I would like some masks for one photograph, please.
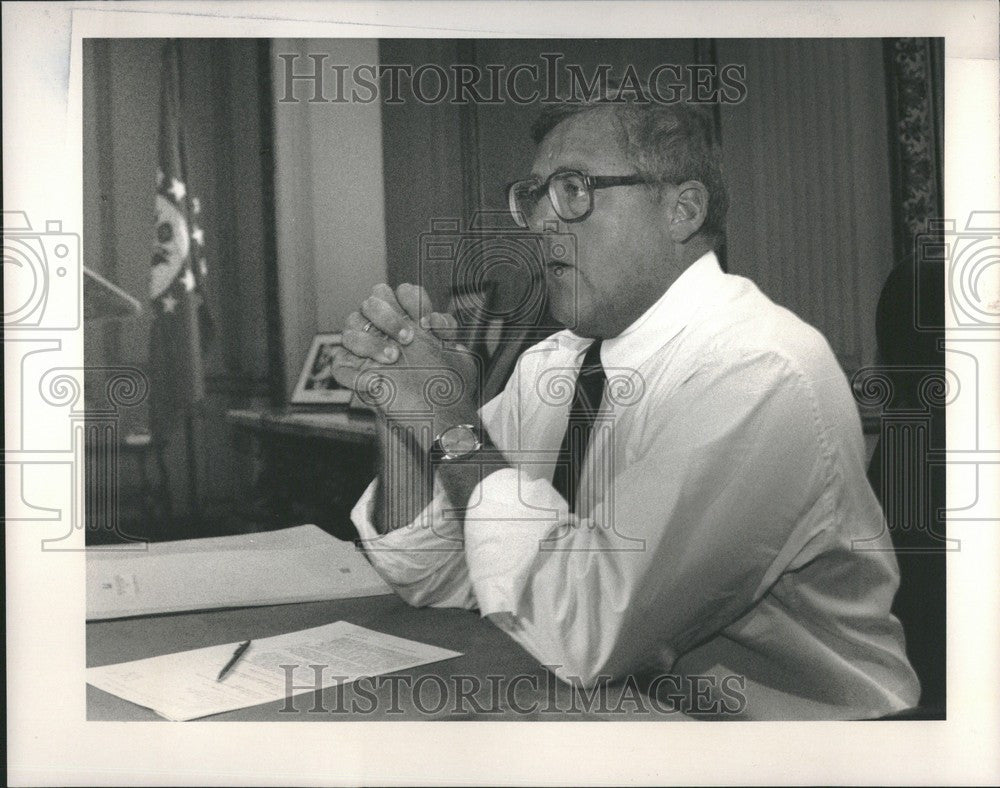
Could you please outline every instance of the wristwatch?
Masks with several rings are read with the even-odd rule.
[[[474,424],[460,424],[445,429],[435,437],[431,449],[431,455],[434,460],[441,461],[449,461],[463,458],[481,449],[483,444],[480,437],[479,429]]]

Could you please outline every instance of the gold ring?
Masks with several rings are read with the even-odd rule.
[[[370,331],[370,330],[373,326],[373,323],[370,319],[365,325],[362,330],[362,331],[366,333]]]

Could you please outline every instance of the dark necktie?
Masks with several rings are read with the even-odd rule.
[[[575,511],[578,485],[582,467],[590,441],[595,420],[604,392],[606,377],[600,358],[601,340],[596,340],[586,353],[578,376],[566,431],[563,438],[553,479],[553,487],[568,501],[570,512]]]

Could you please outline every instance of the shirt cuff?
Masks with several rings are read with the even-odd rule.
[[[417,583],[434,573],[463,549],[461,518],[454,510],[445,494],[437,491],[431,503],[409,524],[383,534],[378,533],[372,521],[378,480],[376,478],[367,488],[352,510],[350,516],[360,536],[361,543],[373,565],[390,584],[397,586]]]
[[[516,469],[507,468],[492,473],[480,482],[471,494],[466,512],[464,529],[466,558],[471,581],[483,615],[507,612],[517,614],[518,602],[531,574],[542,543],[557,527],[571,523],[567,502],[546,480],[532,480]]]

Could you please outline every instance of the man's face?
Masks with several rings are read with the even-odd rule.
[[[538,232],[555,221],[560,233],[571,232],[576,237],[576,264],[570,267],[546,263],[546,281],[553,317],[582,336],[601,338],[616,336],[638,318],[669,286],[673,247],[666,232],[664,208],[653,190],[642,186],[624,186],[595,190],[593,212],[583,221],[568,224],[557,217],[546,195],[540,202],[530,227]],[[628,175],[636,172],[619,147],[617,129],[611,118],[611,110],[602,108],[572,116],[555,127],[540,144],[533,164],[532,175],[543,180],[557,170],[572,169],[591,175]]]

